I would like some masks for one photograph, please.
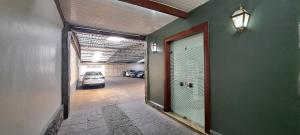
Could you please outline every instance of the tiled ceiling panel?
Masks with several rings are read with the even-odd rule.
[[[65,18],[69,23],[86,26],[102,29],[143,35],[147,35],[157,30],[176,19],[176,17],[166,14],[137,6],[116,0],[60,0],[61,7]],[[185,11],[189,11],[199,6],[208,0],[153,0]]]
[[[135,63],[143,59],[144,59],[145,49],[145,41],[122,38],[120,41],[113,41],[108,39],[112,37],[110,36],[109,36],[98,34],[84,33],[76,31],[73,31],[75,34],[77,38],[80,45],[81,51],[81,61],[84,62],[95,62],[94,60],[95,58],[97,63]],[[98,56],[95,54],[99,54]]]
[[[178,9],[182,10],[186,12],[189,12],[194,9],[201,5],[202,5],[209,1],[210,0],[150,0],[153,1],[167,5]]]

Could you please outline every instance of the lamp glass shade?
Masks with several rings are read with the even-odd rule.
[[[244,18],[245,16],[244,27],[247,27],[248,26],[249,18],[250,20],[250,15],[249,14],[245,14]]]
[[[158,49],[157,46],[157,44],[156,43],[152,43],[151,45],[151,49],[153,53],[156,53]]]
[[[250,17],[250,14],[241,6],[239,10],[237,10],[233,13],[232,18],[231,16],[233,22],[236,29],[241,32],[242,31],[247,28]]]

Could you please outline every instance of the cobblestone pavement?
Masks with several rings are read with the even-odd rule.
[[[144,103],[144,80],[140,79],[115,77],[113,78],[107,78],[106,83],[106,88],[95,88],[78,90],[72,93],[71,98],[71,106],[70,117],[63,122],[58,134],[61,135],[196,135],[198,134],[175,121],[149,106]]]

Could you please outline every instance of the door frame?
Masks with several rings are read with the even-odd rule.
[[[171,110],[171,98],[170,69],[170,55],[171,43],[178,40],[200,33],[204,33],[204,93],[205,123],[205,132],[209,134],[211,123],[211,110],[210,89],[210,62],[209,41],[209,32],[208,28],[209,26],[208,21],[204,23],[200,24],[193,27],[184,31],[183,31],[171,36],[164,39],[164,49],[165,53],[164,54],[165,63],[165,67],[164,94],[164,111],[166,112],[170,112]]]

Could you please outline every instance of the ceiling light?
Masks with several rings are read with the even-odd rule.
[[[124,38],[118,37],[108,37],[107,40],[110,41],[119,42],[125,40]]]
[[[93,57],[92,62],[99,62],[100,58],[101,57],[103,53],[101,52],[94,52],[94,53]]]
[[[142,59],[137,62],[138,63],[144,63],[144,59]]]

